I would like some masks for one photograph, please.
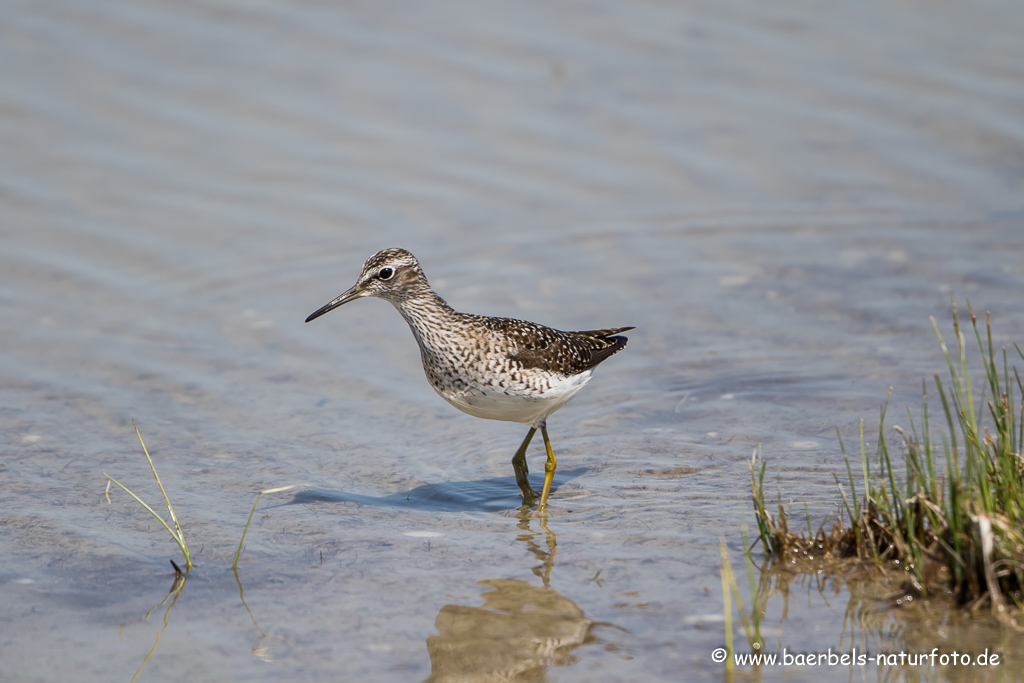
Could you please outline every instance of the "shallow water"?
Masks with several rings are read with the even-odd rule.
[[[719,537],[739,556],[741,523],[751,524],[747,467],[758,443],[786,494],[821,516],[838,503],[831,473],[842,467],[834,427],[852,444],[862,417],[871,431],[890,385],[895,424],[918,399],[921,380],[944,368],[928,316],[948,330],[950,291],[992,314],[999,343],[1024,340],[1024,13],[1019,4],[872,3],[824,8],[810,3],[590,4],[559,8],[502,3],[333,6],[325,3],[8,3],[0,29],[0,336],[0,680],[105,680],[142,680],[429,680],[680,680],[719,680],[722,669],[709,656],[723,639]],[[627,349],[603,365],[588,388],[549,421],[560,467],[546,525],[522,511],[509,460],[526,428],[469,418],[443,403],[424,382],[413,340],[399,316],[381,301],[356,302],[306,326],[304,317],[351,285],[365,256],[390,245],[413,250],[439,293],[460,310],[525,318],[569,330],[635,324]],[[866,635],[842,616],[862,598],[806,581],[789,601],[774,596],[768,610],[778,649],[825,651]],[[107,471],[154,503],[160,499],[130,423],[141,427],[199,565],[165,603],[178,550],[152,517],[120,492],[102,497]],[[960,621],[916,636],[913,646],[997,642],[1007,661],[1021,661],[1022,642]],[[764,668],[762,680],[873,677],[873,669]],[[256,492],[289,483],[300,488],[262,498],[236,576],[228,568]],[[897,670],[889,675],[941,680],[1012,676],[1009,670]],[[906,646],[906,624],[887,622],[870,634],[877,652]],[[529,457],[537,483],[543,460],[536,443]]]

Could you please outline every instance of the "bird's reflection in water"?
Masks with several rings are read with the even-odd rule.
[[[538,533],[532,530],[530,524],[532,519],[531,514],[527,506],[522,506],[517,516],[519,520],[518,527],[522,532],[516,539],[525,543],[532,554],[539,560],[540,564],[532,569],[533,573],[541,579],[545,588],[550,588],[550,575],[553,568],[557,542],[556,536],[548,527],[546,513],[537,518],[539,527],[544,532],[545,551],[538,542]]]
[[[580,645],[597,639],[590,633],[595,625],[605,625],[586,618],[582,610],[572,601],[550,587],[550,577],[554,564],[556,539],[544,516],[536,519],[540,532],[532,530],[529,510],[525,508],[519,512],[519,539],[541,563],[532,570],[544,582],[541,587],[516,579],[493,579],[477,582],[489,590],[482,595],[483,606],[446,605],[440,611],[435,622],[438,633],[427,638],[432,673],[425,683],[440,683],[500,681],[547,681],[547,667],[571,665],[578,660],[571,652]]]

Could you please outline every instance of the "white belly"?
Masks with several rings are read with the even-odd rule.
[[[518,392],[514,390],[488,386],[475,386],[462,391],[449,393],[438,391],[440,395],[452,405],[465,413],[481,418],[516,422],[537,427],[547,417],[569,402],[589,380],[592,375],[592,369],[580,374],[566,377],[552,372],[548,378],[551,386],[542,392]]]

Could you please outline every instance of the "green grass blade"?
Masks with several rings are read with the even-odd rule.
[[[296,488],[296,484],[285,486],[262,490],[257,495],[247,519],[245,526],[235,553],[233,563],[231,567],[232,570],[237,570],[237,566],[248,529],[259,501],[262,495],[285,491]]]
[[[153,515],[164,527],[176,542],[183,553],[186,560],[187,569],[191,569],[193,565],[191,561],[189,552],[184,542],[170,527],[162,517],[158,514],[146,503],[129,489],[114,478],[104,472],[104,476],[120,488]]]
[[[853,510],[851,514],[849,503],[845,506],[852,526],[856,529],[858,528],[856,521],[860,516],[860,512],[856,489],[852,473],[852,470],[847,452],[838,427],[836,427],[836,433],[840,446],[848,476],[848,481],[850,488],[850,495],[853,500]]]
[[[138,429],[133,418],[132,423],[141,444],[159,488],[167,506],[171,518],[177,531],[178,536],[184,544],[184,537],[168,497],[157,472],[155,466]]]

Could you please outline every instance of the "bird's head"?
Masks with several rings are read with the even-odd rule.
[[[306,319],[307,323],[324,314],[352,300],[369,296],[385,299],[397,305],[403,301],[429,291],[429,286],[416,258],[409,251],[399,248],[389,248],[378,252],[367,259],[354,286],[313,313]]]

